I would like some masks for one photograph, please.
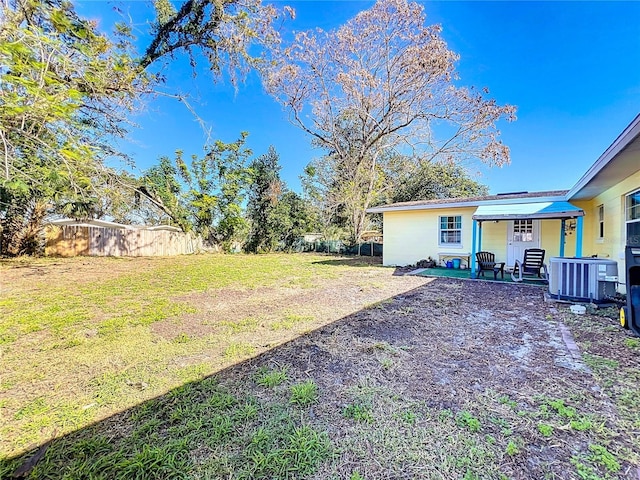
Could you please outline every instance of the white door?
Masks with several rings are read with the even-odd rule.
[[[539,221],[535,220],[515,220],[510,222],[508,226],[507,251],[507,266],[514,267],[516,259],[522,261],[524,256],[524,250],[530,248],[539,248],[540,244],[539,231]]]

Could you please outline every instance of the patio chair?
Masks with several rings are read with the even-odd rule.
[[[493,253],[486,251],[476,252],[476,258],[478,266],[478,275],[484,277],[484,271],[492,271],[494,275],[494,280],[497,280],[497,274],[501,272],[501,277],[504,278],[504,262],[495,262],[495,256]]]
[[[533,248],[524,250],[524,257],[522,262],[516,260],[513,272],[511,274],[513,282],[522,282],[525,278],[535,280],[548,281],[548,270],[546,264],[544,263],[545,251],[544,249]]]

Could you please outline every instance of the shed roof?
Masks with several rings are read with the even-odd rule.
[[[178,232],[182,231],[178,228],[173,226],[165,225],[148,226],[144,225],[128,225],[104,220],[92,219],[79,220],[75,219],[64,218],[53,220],[47,222],[52,225],[61,226],[96,227],[129,230],[164,230]]]
[[[93,219],[86,219],[82,220],[67,218],[58,219],[49,221],[48,223],[53,225],[62,226],[66,225],[71,226],[82,226],[110,228],[121,229],[132,229],[137,228],[131,225],[120,224],[120,223],[103,220]]]

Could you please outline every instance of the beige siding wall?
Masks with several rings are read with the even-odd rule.
[[[439,253],[464,253],[469,254],[471,250],[472,226],[472,216],[476,209],[476,207],[458,208],[423,210],[416,210],[397,212],[385,212],[383,216],[384,226],[383,261],[386,266],[401,266],[414,264],[419,260],[431,257],[437,260]],[[443,246],[439,245],[439,219],[440,215],[462,215],[462,247]]]
[[[545,262],[548,263],[548,259],[553,256],[558,256],[560,249],[560,236],[561,220],[539,220],[540,240],[540,248],[545,249]],[[566,248],[570,242],[571,244],[571,237],[567,237],[567,242],[565,245]]]
[[[595,238],[598,234],[597,223],[598,211],[592,207],[592,201],[571,201],[572,204],[582,209],[585,213],[583,221],[583,251],[582,249],[583,256],[591,256],[596,255],[601,256],[600,252],[596,245]],[[603,258],[607,258],[605,255]]]
[[[384,235],[383,258],[384,264],[396,266],[415,264],[418,260],[430,257],[438,260],[439,253],[471,253],[472,231],[472,216],[477,207],[437,209],[420,211],[384,212]],[[497,261],[507,261],[507,249],[508,221],[484,221],[482,225],[482,238],[481,249],[495,254]],[[462,215],[462,248],[439,245],[439,217],[445,215]],[[560,247],[560,220],[541,220],[540,225],[540,246],[546,250],[546,258],[559,255]],[[575,256],[576,232],[565,237],[565,256]]]
[[[624,205],[626,195],[640,188],[640,171],[605,191],[591,200],[580,202],[571,202],[585,210],[585,227],[583,245],[583,255],[598,255],[598,257],[612,259],[618,262],[619,277],[621,284],[625,282],[624,248],[626,243],[626,229]],[[599,239],[598,210],[599,205],[604,205],[604,237]]]
[[[484,251],[488,251],[494,253],[496,257],[496,261],[506,262],[507,258],[507,245],[508,223],[507,221],[496,222],[488,221],[482,223],[482,238],[481,249]]]
[[[560,242],[561,220],[557,219],[550,220],[540,220],[540,240],[541,248],[545,249],[545,262],[548,263],[548,258],[560,255]],[[577,236],[575,231],[571,232],[567,231],[565,238],[564,253],[565,258],[575,256],[576,248],[576,240]]]

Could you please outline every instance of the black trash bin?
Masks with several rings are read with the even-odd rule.
[[[620,310],[620,321],[622,326],[626,328],[630,328],[636,335],[640,336],[640,246],[631,246],[627,245],[625,249],[626,281],[626,305]]]

